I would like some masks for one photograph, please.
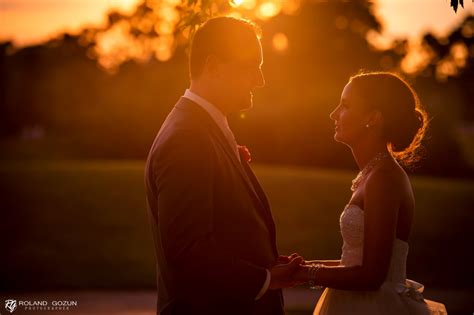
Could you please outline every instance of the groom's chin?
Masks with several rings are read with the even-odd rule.
[[[249,104],[244,108],[240,111],[248,111],[252,109],[253,108],[253,104],[251,101],[250,104]]]
[[[239,106],[239,111],[244,112],[252,109],[253,107],[253,103],[252,99],[248,100],[247,102],[243,103]]]

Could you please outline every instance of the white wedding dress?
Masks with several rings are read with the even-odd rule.
[[[422,295],[423,285],[411,280],[406,279],[406,261],[409,247],[408,243],[395,238],[389,270],[385,281],[378,291],[364,291],[342,290],[326,288],[319,300],[314,311],[314,315],[341,315],[346,314],[383,315],[422,315],[426,314],[433,315],[440,315],[447,314],[445,306],[440,303],[424,299]],[[350,204],[344,210],[340,218],[340,225],[343,242],[341,265],[348,266],[362,265],[363,255],[364,219],[364,211],[356,205]]]

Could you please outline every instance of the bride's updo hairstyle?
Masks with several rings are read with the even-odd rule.
[[[403,78],[396,74],[388,72],[369,72],[355,75],[349,79],[351,85],[363,99],[369,110],[379,110],[383,118],[383,134],[387,142],[388,149],[392,156],[405,166],[411,166],[421,158],[420,150],[422,141],[428,125],[428,116],[421,104],[415,91]]]

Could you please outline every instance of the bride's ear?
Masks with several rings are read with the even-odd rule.
[[[366,125],[367,126],[381,126],[383,122],[383,116],[380,110],[373,110],[369,115]]]

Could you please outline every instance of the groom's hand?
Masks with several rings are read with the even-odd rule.
[[[293,259],[299,257],[303,257],[298,254],[299,253],[294,253],[289,256],[281,255],[280,255],[277,259],[273,265],[282,264],[287,264]],[[304,258],[303,261],[304,263]]]
[[[301,283],[294,280],[292,276],[300,267],[304,260],[301,256],[293,256],[293,258],[287,260],[287,263],[283,263],[272,266],[269,270],[271,274],[271,278],[269,288],[270,290],[292,287]]]

